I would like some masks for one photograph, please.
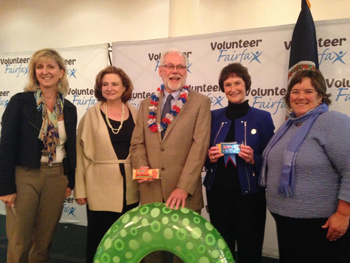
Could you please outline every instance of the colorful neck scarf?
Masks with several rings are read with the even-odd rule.
[[[295,116],[294,112],[290,113],[288,120],[284,122],[271,139],[265,149],[263,153],[263,158],[261,171],[259,181],[260,186],[266,186],[267,164],[267,157],[269,153],[272,148],[286,132],[292,124],[303,123],[294,136],[290,141],[283,155],[283,161],[282,172],[280,181],[280,185],[278,191],[282,195],[287,197],[293,195],[294,185],[295,164],[297,153],[301,146],[305,138],[308,134],[314,123],[321,113],[328,111],[328,106],[324,103],[319,106],[309,111],[305,114],[299,117]]]
[[[63,113],[63,95],[60,93],[57,94],[56,103],[55,101],[53,112],[50,112],[47,108],[47,104],[46,106],[45,100],[40,89],[34,93],[36,101],[38,111],[42,114],[43,122],[39,134],[38,138],[43,141],[44,147],[42,151],[43,155],[48,156],[49,161],[48,164],[50,165],[56,158],[56,147],[59,143],[59,139],[58,120]]]

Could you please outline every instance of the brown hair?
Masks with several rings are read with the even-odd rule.
[[[224,92],[224,85],[223,87],[224,81],[225,81],[230,77],[234,77],[236,76],[242,78],[245,83],[245,88],[247,92],[250,89],[251,85],[251,78],[248,72],[248,69],[240,64],[241,63],[233,63],[228,65],[222,69],[219,78],[219,86],[222,92]]]
[[[296,84],[301,83],[304,78],[310,78],[312,87],[316,90],[316,91],[322,98],[322,103],[326,103],[324,104],[329,105],[331,104],[330,96],[331,98],[331,93],[325,93],[327,92],[327,88],[325,80],[322,74],[319,70],[301,70],[297,72],[296,72],[290,81],[288,85],[287,92],[285,96],[284,95],[284,100],[288,108],[289,107],[290,109],[290,94],[292,89]]]
[[[121,68],[117,68],[113,66],[109,66],[104,69],[100,71],[96,77],[94,89],[95,96],[99,102],[100,101],[104,102],[107,100],[103,97],[102,92],[102,78],[107,74],[115,74],[119,76],[121,78],[123,86],[126,88],[124,93],[123,93],[121,98],[124,103],[125,103],[130,100],[132,96],[133,86],[132,82],[128,76]]]

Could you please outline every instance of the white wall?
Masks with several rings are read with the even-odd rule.
[[[89,45],[119,41],[129,41],[193,35],[243,29],[265,27],[295,23],[299,14],[301,6],[301,0],[99,0],[0,0],[0,53],[28,51],[33,51],[46,47],[58,48]],[[350,18],[350,0],[310,0],[312,5],[311,10],[315,21]],[[268,214],[264,250],[264,254],[271,256],[277,256],[276,250],[277,246],[275,226],[270,214]]]
[[[200,34],[242,29],[273,26],[295,23],[301,8],[301,0],[99,0],[0,0],[0,53],[5,53],[23,51],[34,51],[41,48],[48,47],[58,48],[96,44],[118,41],[140,40]],[[345,18],[350,18],[350,0],[311,0],[311,10],[315,21]]]
[[[278,25],[295,24],[301,8],[301,0],[188,0],[171,0],[170,9],[171,18],[169,36],[173,37],[177,36],[201,34],[242,29],[274,26]],[[310,0],[311,4],[311,11],[313,15],[314,21],[346,18],[350,18],[350,0]],[[179,10],[183,10],[180,18],[175,19],[175,14],[182,12]]]
[[[159,38],[163,38],[168,36],[168,32],[169,2],[161,0],[102,0],[100,1],[94,0],[0,0],[0,53],[4,53],[22,51],[35,51],[41,48],[47,47],[58,48],[89,45],[119,41],[124,41]]]

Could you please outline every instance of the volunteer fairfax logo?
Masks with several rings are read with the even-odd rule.
[[[0,59],[0,61],[1,65],[5,65],[18,64],[28,64],[30,59],[31,58],[22,58],[16,57],[18,58],[4,58]]]
[[[255,62],[262,64],[260,56],[264,53],[261,51],[252,51],[247,48],[257,48],[262,43],[262,39],[245,40],[239,39],[241,40],[226,42],[227,41],[219,42],[210,42],[210,46],[213,51],[217,50],[219,52],[217,62],[222,62],[220,61],[229,62],[237,62],[242,63],[242,61],[246,61],[250,63]],[[232,49],[239,49],[244,51],[237,51]]]
[[[211,102],[211,106],[212,108],[217,107],[221,107],[221,108],[225,106],[222,103],[222,102],[225,97],[225,96],[220,95],[218,96],[216,96],[210,93],[206,96],[209,98]],[[219,106],[216,106],[217,105]]]
[[[71,215],[74,217],[75,217],[75,214],[74,213],[76,209],[76,207],[67,205],[65,202],[63,208],[63,213],[67,214],[68,216]]]
[[[217,93],[220,92],[221,94],[221,91],[218,85],[216,84],[204,84],[200,85],[189,85],[189,88],[203,94],[204,93],[208,93],[207,96],[210,99],[212,108],[216,106],[217,105],[220,107],[224,107],[221,102],[225,97],[226,96],[218,95],[217,97]]]
[[[11,90],[6,90],[4,91],[0,91],[0,106],[6,107],[9,101],[10,91]]]
[[[337,62],[341,63],[345,65],[347,64],[343,61],[344,56],[347,54],[347,50],[346,52],[340,51],[336,52],[334,51],[330,51],[329,48],[328,48],[323,51],[323,52],[318,54],[319,58],[319,64],[321,65],[323,61],[327,61],[332,62],[331,65],[332,65]]]
[[[22,64],[18,65],[15,65],[7,64],[5,67],[4,73],[7,74],[13,74],[17,79],[19,76],[23,76],[27,74],[28,74],[28,67],[23,66]]]
[[[66,66],[67,70],[67,74],[68,78],[74,77],[76,80],[77,78],[76,74],[77,70],[76,68],[71,68],[71,66],[76,66],[77,59],[71,58],[67,59],[64,59],[64,62]]]
[[[74,200],[74,199],[75,198],[69,197],[64,200],[63,213],[67,214],[68,216],[71,215],[74,217],[75,217],[75,214],[74,213],[76,209],[77,208],[73,206]]]
[[[333,79],[326,79],[326,83],[328,88],[338,89],[334,92],[332,90],[332,93],[336,96],[335,101],[344,101],[349,102],[350,100],[350,79],[342,78],[344,79],[337,79],[331,78]]]
[[[87,107],[84,109],[88,110],[90,106],[91,106],[95,105],[98,101],[97,100],[94,96],[87,97],[79,95],[73,95],[73,98],[72,103],[77,106],[82,106]]]
[[[86,106],[86,110],[91,106],[95,105],[97,103],[97,99],[94,96],[94,89],[89,88],[81,89],[74,88],[69,90],[68,95],[72,95],[73,96],[72,103],[77,106]]]
[[[137,108],[139,108],[140,103],[142,100],[147,98],[151,96],[154,93],[144,91],[142,92],[134,92],[132,93],[132,97],[129,101],[129,103]]]
[[[71,69],[67,69],[67,75],[69,78],[72,77],[77,78],[75,74],[77,71],[77,69],[73,69],[75,68]]]
[[[287,91],[286,88],[281,88],[277,87],[273,88],[262,88],[258,87],[260,88],[252,88],[246,92],[247,97],[248,96],[252,96],[252,107],[259,108],[259,109],[268,110],[274,115],[281,109],[286,109],[286,105],[283,98]]]
[[[346,55],[348,51],[340,50],[335,51],[334,49],[330,49],[330,48],[341,47],[344,45],[348,38],[344,38],[340,37],[341,38],[328,39],[318,38],[317,43],[319,50],[323,48],[325,48],[322,52],[318,54],[319,64],[320,65],[324,62],[328,62],[332,65],[335,63],[341,63],[345,65],[347,65],[347,64],[344,60]],[[286,50],[288,51],[290,49],[291,45],[291,41],[284,41],[284,45]]]
[[[219,53],[218,57],[217,62],[222,62],[220,61],[227,62],[237,62],[242,63],[242,61],[249,61],[249,64],[253,62],[254,61],[261,64],[261,62],[259,59],[259,58],[263,52],[258,51],[254,52],[249,51],[246,49],[242,52],[237,52],[236,54],[236,51],[230,52],[227,51],[229,50],[220,50]]]

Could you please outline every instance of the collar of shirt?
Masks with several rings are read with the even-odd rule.
[[[171,107],[173,107],[178,99],[179,98],[181,89],[176,91],[175,91],[170,94],[173,96],[173,100],[171,100]],[[163,108],[167,98],[170,93],[168,92],[164,89],[164,95],[162,99],[162,108]]]

